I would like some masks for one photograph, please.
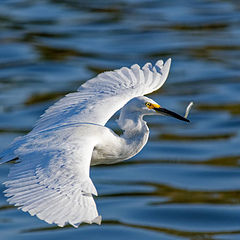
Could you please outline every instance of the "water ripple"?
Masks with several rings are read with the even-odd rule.
[[[170,240],[189,239],[193,240],[240,239],[240,150],[239,146],[240,138],[240,99],[239,58],[240,54],[239,33],[239,4],[235,1],[161,1],[153,0],[87,1],[45,0],[40,2],[7,0],[1,3],[0,14],[0,144],[0,151],[7,147],[14,138],[28,132],[45,109],[67,93],[77,89],[79,85],[101,72],[137,63],[141,65],[148,61],[154,62],[160,58],[172,58],[172,68],[166,84],[157,92],[153,93],[151,97],[165,107],[182,114],[190,100],[195,103],[189,117],[191,123],[187,125],[166,117],[146,117],[151,131],[149,142],[143,150],[131,160],[112,166],[99,166],[91,169],[91,176],[98,190],[99,196],[95,199],[104,223],[100,226],[82,224],[78,230],[68,226],[60,228],[45,223],[7,204],[3,194],[4,186],[0,187],[0,231],[2,239],[42,239],[43,235],[50,239],[80,238],[87,239],[130,239],[159,239]],[[0,181],[5,182],[10,164],[0,166]],[[117,113],[108,123],[118,134],[122,133],[113,121],[118,117]]]

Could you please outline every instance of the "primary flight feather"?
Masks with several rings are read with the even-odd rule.
[[[153,67],[149,62],[141,68],[136,64],[128,68],[124,67],[118,70],[101,73],[96,77],[86,82],[74,93],[70,93],[46,110],[31,132],[24,136],[16,139],[9,148],[0,155],[2,164],[16,158],[17,162],[10,168],[8,179],[5,183],[6,188],[5,195],[10,203],[49,223],[54,223],[61,227],[69,223],[77,228],[81,222],[101,224],[101,217],[98,212],[92,195],[98,195],[89,175],[90,165],[105,164],[111,164],[131,158],[141,150],[148,140],[149,130],[146,123],[143,119],[143,115],[168,115],[187,122],[187,119],[162,107],[152,100],[144,96],[160,88],[164,83],[168,76],[171,60],[169,59],[164,63],[160,59]],[[104,126],[114,113],[121,109],[118,125],[123,129],[123,133],[120,137],[110,129]]]

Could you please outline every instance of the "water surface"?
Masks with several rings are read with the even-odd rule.
[[[69,226],[62,228],[47,224],[7,204],[3,193],[4,187],[0,186],[0,229],[1,239],[13,240],[30,239],[117,239],[211,240],[240,239],[240,70],[240,30],[240,9],[237,1],[212,0],[194,1],[121,0],[117,1],[104,0],[100,1],[53,1],[6,0],[1,2],[0,11],[0,150],[6,148],[16,136],[23,135],[32,129],[35,122],[48,106],[67,93],[76,90],[80,84],[101,72],[137,63],[141,65],[148,61],[153,63],[159,59],[172,58],[172,67],[166,84],[157,92],[149,96],[165,107],[182,114],[189,101],[194,101],[195,105],[189,117],[192,123],[188,124],[165,117],[147,117],[151,133],[149,141],[144,150],[132,159],[116,165],[94,167],[91,171],[91,176],[98,190],[99,196],[95,199],[104,221],[101,226],[83,224],[77,230]],[[0,182],[6,179],[10,164],[4,164],[0,169]],[[117,130],[113,119],[107,124]]]

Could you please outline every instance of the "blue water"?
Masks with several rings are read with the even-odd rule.
[[[102,226],[82,224],[77,230],[69,226],[61,228],[46,223],[7,204],[3,194],[4,186],[0,186],[0,239],[6,240],[39,239],[117,239],[211,240],[233,240],[240,239],[240,49],[240,10],[238,1],[211,0],[165,1],[150,0],[88,1],[46,0],[40,1],[18,0],[2,0],[0,7],[0,151],[7,147],[15,137],[26,134],[45,109],[67,93],[74,91],[85,81],[103,71],[110,70],[136,63],[142,65],[146,62],[172,58],[172,67],[166,84],[157,92],[149,96],[163,106],[183,115],[187,104],[192,100],[195,104],[189,116],[191,123],[187,124],[165,117],[146,117],[151,131],[149,142],[141,152],[131,160],[116,165],[92,167],[91,176],[98,190],[99,196],[95,199],[103,221]],[[11,164],[0,165],[0,182],[5,180]],[[115,129],[116,125],[113,118],[108,125]]]

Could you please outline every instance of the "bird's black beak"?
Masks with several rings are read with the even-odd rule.
[[[183,117],[176,113],[171,111],[164,108],[158,107],[160,108],[154,108],[155,111],[160,113],[164,115],[173,117],[186,122],[190,122],[188,119]]]

